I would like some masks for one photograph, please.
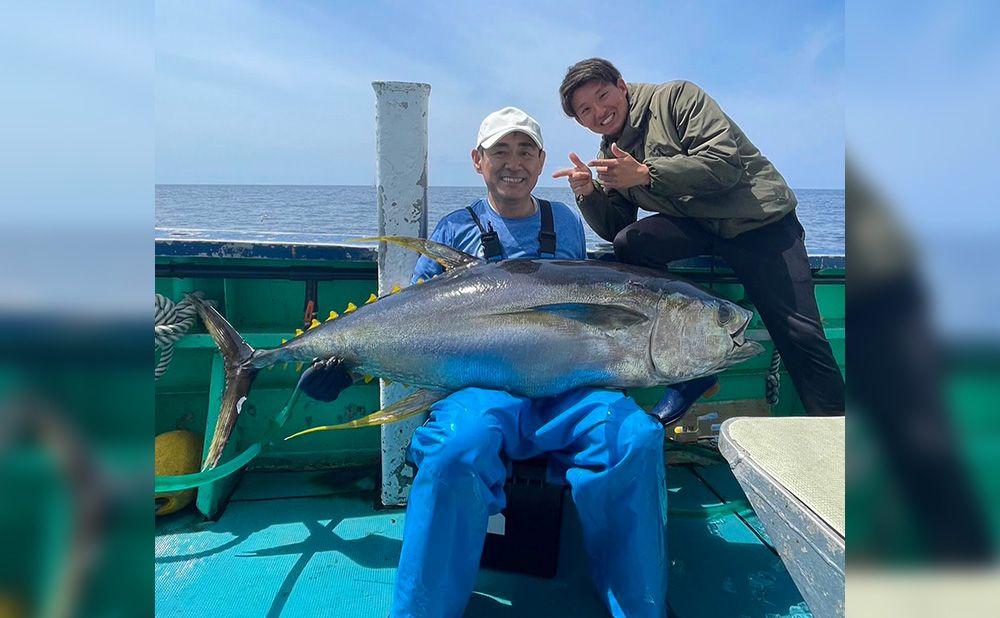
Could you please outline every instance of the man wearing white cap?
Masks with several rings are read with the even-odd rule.
[[[545,155],[541,130],[537,122],[523,111],[513,107],[506,107],[488,115],[480,126],[475,147],[471,152],[473,166],[483,177],[487,190],[487,195],[466,208],[454,211],[440,220],[430,239],[490,260],[518,258],[533,258],[586,259],[586,247],[583,226],[578,212],[559,202],[548,203],[531,195],[544,166]],[[416,266],[413,281],[421,278],[425,280],[442,272],[442,268],[432,260],[422,256]]]
[[[549,477],[569,484],[581,521],[585,546],[599,596],[614,616],[663,618],[666,614],[665,488],[662,426],[623,393],[586,387],[551,398],[534,400],[497,391],[469,387],[433,404],[428,421],[414,432],[407,458],[417,469],[407,507],[402,550],[396,578],[392,617],[461,617],[474,588],[489,518],[507,505],[503,489],[512,461],[548,456]],[[518,258],[587,259],[581,216],[563,203],[540,200],[531,195],[546,159],[540,127],[528,114],[508,106],[485,117],[470,157],[477,172],[483,176],[488,194],[467,208],[450,213],[439,222],[430,239],[491,260]],[[439,265],[422,257],[416,267],[413,282],[441,273]]]
[[[428,421],[415,431],[406,457],[418,469],[408,499],[401,555],[396,576],[392,617],[461,617],[473,592],[490,516],[501,512],[507,504],[503,489],[512,461],[547,456],[549,478],[569,484],[580,519],[593,580],[602,600],[613,616],[664,618],[666,614],[666,507],[662,425],[621,392],[584,387],[555,397],[534,400],[499,391],[467,387],[432,405]],[[483,176],[488,195],[466,208],[452,212],[439,222],[430,239],[490,260],[521,258],[587,259],[581,215],[564,204],[537,199],[531,194],[546,161],[541,131],[536,121],[519,109],[506,107],[484,118],[471,156],[474,169]],[[316,399],[331,400],[339,390],[325,394],[324,386],[336,385],[320,362],[303,375],[299,388]],[[422,256],[416,265],[413,282],[439,275],[442,267]]]

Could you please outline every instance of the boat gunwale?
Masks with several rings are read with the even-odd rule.
[[[156,227],[155,248],[155,258],[235,258],[293,260],[299,261],[326,260],[346,262],[373,263],[377,261],[378,252],[374,243],[354,243],[343,240],[321,241],[311,234],[240,232],[216,230],[172,230]],[[711,269],[723,272],[731,272],[725,261],[718,257],[704,255],[671,262],[670,271]],[[838,274],[846,270],[846,256],[842,254],[810,254],[809,258],[811,270],[823,273]],[[613,252],[610,244],[603,244],[594,249],[588,249],[588,258],[606,260],[613,259]],[[186,237],[180,238],[160,235],[188,232],[201,234],[208,233],[218,234],[223,232],[237,234],[229,238]],[[281,235],[299,237],[295,240],[274,238]]]

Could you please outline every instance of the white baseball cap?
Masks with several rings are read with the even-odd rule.
[[[523,111],[514,107],[505,107],[488,115],[483,121],[479,129],[477,140],[477,147],[489,148],[507,134],[518,131],[526,134],[536,143],[539,149],[543,149],[543,142],[540,127],[537,122]]]

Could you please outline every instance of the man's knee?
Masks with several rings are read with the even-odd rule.
[[[630,444],[635,448],[659,452],[663,449],[664,435],[664,429],[661,423],[642,409],[634,401],[629,400],[631,404],[623,418],[619,435],[623,442]]]
[[[608,427],[608,435],[617,437],[616,441],[619,445],[634,449],[658,451],[662,449],[664,437],[664,429],[660,422],[642,409],[633,399],[621,393],[615,393],[611,391],[604,391],[608,394],[614,393],[618,396],[606,402],[606,415],[607,421],[612,427]]]
[[[638,263],[641,253],[636,247],[640,244],[638,240],[639,232],[632,228],[625,228],[616,235],[613,241],[614,254],[618,262],[630,264]]]
[[[771,334],[776,341],[783,339],[791,346],[800,350],[823,350],[829,347],[823,327],[819,320],[793,312],[784,322],[784,333]]]
[[[664,427],[658,420],[644,411],[640,409],[637,412],[629,417],[629,422],[633,426],[632,431],[643,443],[655,444],[657,448],[662,448],[664,437]]]
[[[459,467],[474,468],[493,455],[499,456],[502,440],[501,415],[519,409],[526,400],[508,393],[476,388],[465,388],[432,405],[430,420],[415,431],[411,444],[411,459],[418,468],[429,467],[440,469]]]

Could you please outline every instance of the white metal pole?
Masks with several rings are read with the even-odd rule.
[[[430,85],[421,83],[377,81],[372,83],[376,96],[376,113],[377,199],[379,235],[398,235],[427,237],[427,114]],[[405,465],[404,454],[413,432],[425,420],[426,414],[382,427],[381,443],[382,476],[381,499],[384,505],[405,505],[412,479],[412,469]],[[380,295],[387,293],[395,286],[404,287],[409,284],[418,255],[402,247],[381,243],[378,255],[378,287]],[[398,384],[386,385],[383,381],[380,385],[380,398],[383,408],[413,391]]]

